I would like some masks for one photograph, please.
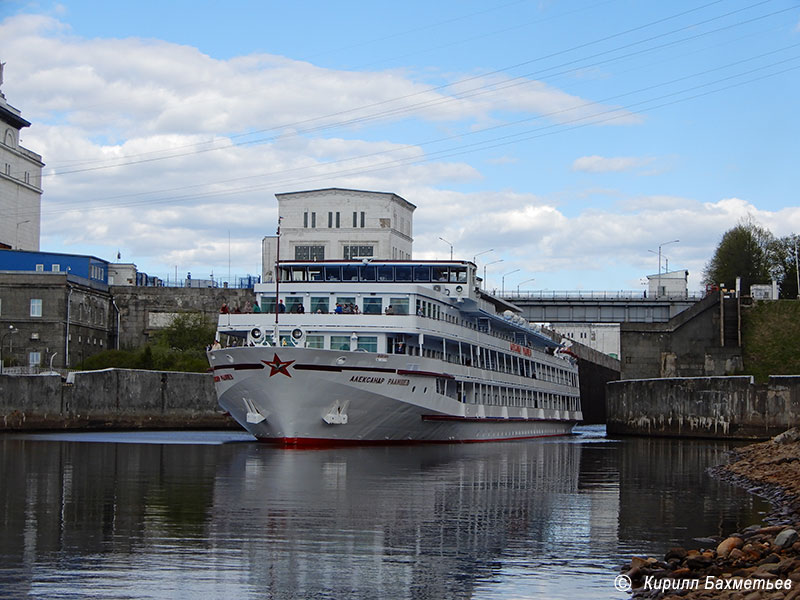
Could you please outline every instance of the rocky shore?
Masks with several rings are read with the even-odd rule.
[[[722,539],[708,539],[707,546],[694,549],[670,548],[663,557],[635,557],[622,570],[622,587],[629,581],[633,589],[633,599],[655,598],[668,600],[719,599],[742,600],[800,600],[800,463],[800,428],[794,428],[766,442],[750,445],[736,450],[733,462],[713,469],[714,475],[743,486],[771,500],[776,508],[767,525],[753,525]]]

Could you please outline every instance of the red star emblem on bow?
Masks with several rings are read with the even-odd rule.
[[[288,371],[288,367],[295,362],[294,360],[288,361],[281,361],[276,352],[271,362],[264,361],[260,361],[262,362],[271,369],[270,373],[270,377],[278,373],[281,373],[291,378],[291,375]]]

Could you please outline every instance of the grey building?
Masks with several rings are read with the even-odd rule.
[[[31,371],[52,367],[62,369],[71,367],[92,355],[115,346],[117,325],[116,311],[107,285],[65,272],[14,272],[0,272],[0,355],[6,367],[19,367]]]

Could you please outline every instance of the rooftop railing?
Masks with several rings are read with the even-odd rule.
[[[642,291],[621,290],[617,291],[573,290],[555,290],[511,291],[498,293],[496,289],[494,294],[506,300],[585,300],[609,300],[644,301],[698,300],[702,299],[706,295],[701,292],[679,292],[657,295]]]

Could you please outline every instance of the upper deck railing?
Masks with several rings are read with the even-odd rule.
[[[705,297],[705,292],[674,293],[657,295],[642,291],[629,290],[609,291],[579,290],[550,291],[550,290],[511,291],[501,292],[495,289],[492,293],[506,300],[555,300],[559,301],[568,300],[584,300],[589,301],[593,300],[604,301],[609,300],[632,301],[665,301],[688,300],[699,300]]]

